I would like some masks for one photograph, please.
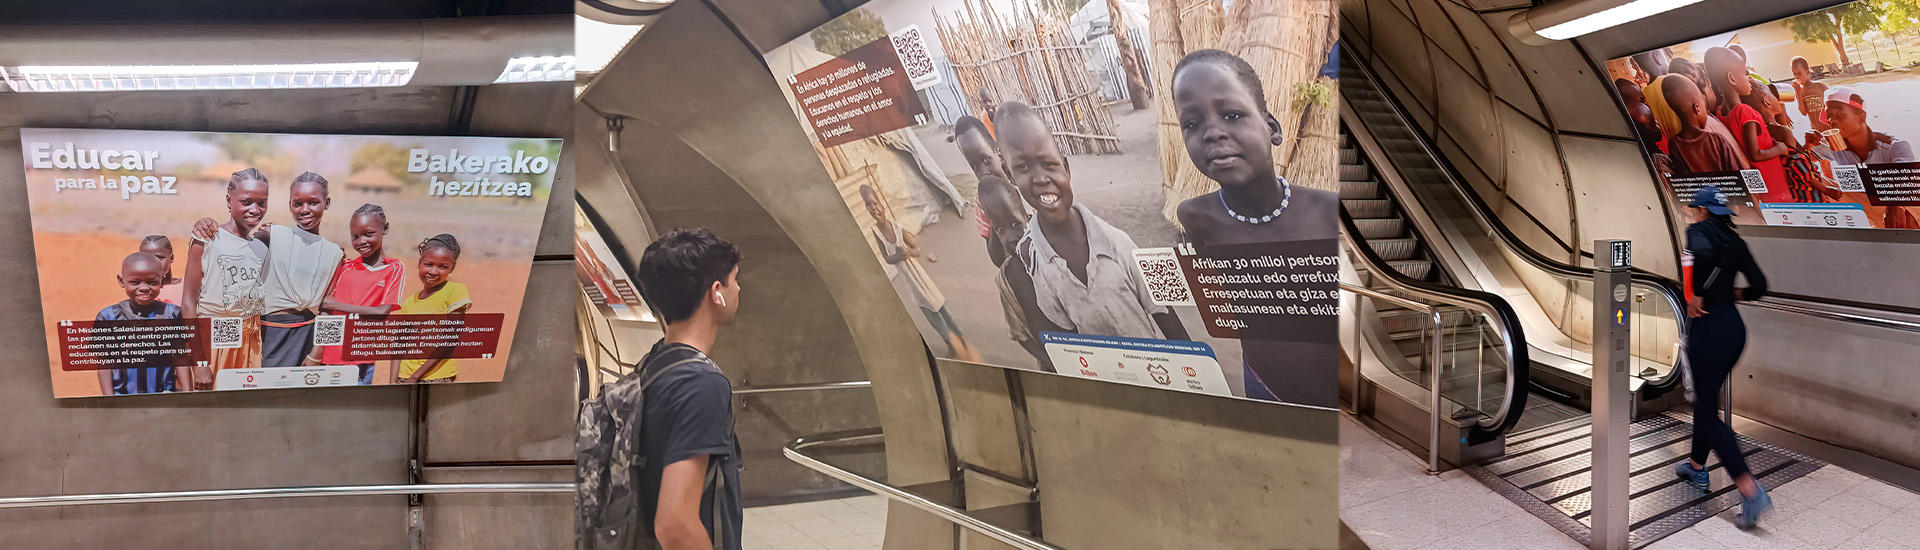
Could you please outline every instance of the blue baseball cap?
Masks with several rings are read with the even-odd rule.
[[[1722,215],[1734,215],[1733,211],[1727,206],[1725,194],[1715,186],[1709,185],[1698,190],[1689,206],[1706,208],[1710,213]]]

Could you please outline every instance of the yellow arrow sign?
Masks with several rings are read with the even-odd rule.
[[[1618,325],[1623,324],[1623,310],[1620,309],[1616,309],[1616,324]]]

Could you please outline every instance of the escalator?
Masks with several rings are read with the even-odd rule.
[[[1437,462],[1459,467],[1478,464],[1504,457],[1507,436],[1544,427],[1564,427],[1582,422],[1591,397],[1590,348],[1558,324],[1534,296],[1540,290],[1563,293],[1553,299],[1591,296],[1592,269],[1548,258],[1523,244],[1476,195],[1400,105],[1386,93],[1380,77],[1349,51],[1341,60],[1342,128],[1339,176],[1349,284],[1365,289],[1353,291],[1354,341],[1347,343],[1357,375],[1343,376],[1342,395],[1356,415],[1376,431],[1423,455],[1438,447]],[[1632,389],[1637,418],[1651,417],[1682,401],[1675,361],[1683,322],[1679,284],[1651,273],[1633,274],[1635,331]],[[1429,414],[1437,400],[1442,414]]]

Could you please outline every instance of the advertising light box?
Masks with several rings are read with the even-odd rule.
[[[1332,56],[1336,3],[1329,0],[1260,0],[1192,3],[1090,2],[1079,8],[989,0],[874,0],[766,54],[768,64],[879,264],[934,354],[947,359],[1171,390],[1329,408],[1336,406],[1338,270],[1337,77]],[[1159,41],[1153,25],[1216,30]]]
[[[1609,61],[1605,65],[1642,145],[1675,203],[1684,206],[1705,185],[1722,191],[1742,223],[1844,229],[1920,229],[1920,165],[1907,138],[1920,136],[1920,75],[1920,49],[1913,48],[1915,33],[1906,16],[1886,11],[1881,2],[1853,2]]]
[[[272,388],[501,381],[507,361],[560,151],[558,139],[308,135],[57,129],[22,129],[21,141],[54,396],[75,397]]]

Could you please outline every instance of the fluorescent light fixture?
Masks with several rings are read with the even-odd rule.
[[[405,86],[419,67],[416,61],[401,62],[304,63],[293,64],[239,65],[65,66],[21,66],[0,68],[0,76],[14,92],[164,91],[169,90],[238,90],[383,87]]]
[[[576,15],[575,24],[575,54],[577,58],[577,71],[585,73],[595,73],[601,71],[616,58],[642,29],[643,25],[631,25],[611,24]]]
[[[1554,40],[1565,40],[1648,17],[1700,2],[1701,0],[1634,0],[1624,4],[1542,29],[1536,32],[1542,37]]]
[[[571,55],[566,56],[518,57],[510,59],[502,73],[494,82],[495,84],[512,83],[569,81],[575,80],[575,57]]]

